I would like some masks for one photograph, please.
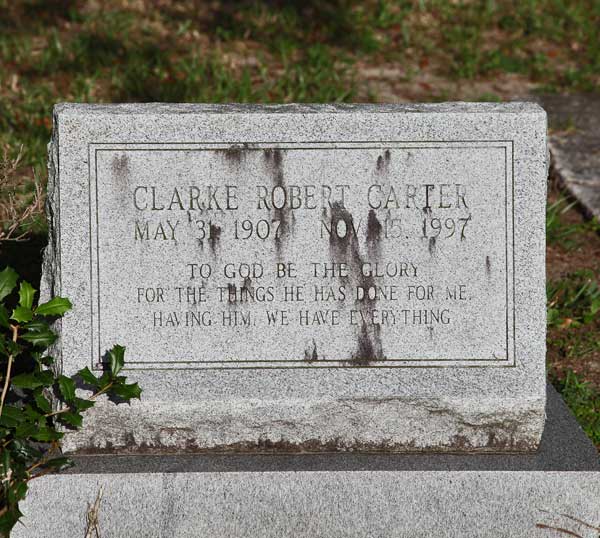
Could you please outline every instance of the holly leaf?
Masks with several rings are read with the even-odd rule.
[[[6,427],[11,428],[15,427],[23,421],[25,417],[23,413],[22,409],[9,405],[5,405],[2,410],[2,414],[0,416],[0,424]]]
[[[36,434],[39,429],[35,423],[27,422],[25,423],[19,424],[15,430],[15,436],[18,438],[28,438]]]
[[[22,335],[21,334],[21,338],[26,341],[29,342],[35,346],[42,347],[46,348],[56,341],[57,337],[53,332],[48,329],[44,331],[30,330]]]
[[[43,458],[43,453],[35,447],[30,444],[29,442],[22,439],[13,439],[9,445],[10,450],[14,456],[19,458],[24,461],[39,460]]]
[[[37,332],[43,332],[49,329],[49,324],[45,321],[41,319],[36,319],[24,325],[24,327],[30,331]]]
[[[26,307],[21,306],[17,306],[12,313],[11,318],[19,323],[25,323],[30,321],[33,317],[33,313],[31,309]]]
[[[0,353],[7,355],[11,354],[10,353],[7,346],[8,342],[6,338],[1,334],[0,335]]]
[[[99,382],[99,386],[102,387],[106,386],[111,380],[111,375],[109,371],[104,371],[98,381]]]
[[[44,366],[49,367],[53,365],[54,363],[54,358],[50,356],[46,355],[42,355],[38,353],[33,352],[32,355],[33,357],[40,366]]]
[[[74,408],[76,408],[78,412],[83,411],[92,407],[96,404],[94,400],[88,400],[79,398],[75,398],[73,402],[72,403]]]
[[[32,372],[20,374],[12,378],[12,385],[16,387],[28,389],[34,389],[38,387],[47,386],[45,383],[46,381],[43,376],[38,376],[38,373]]]
[[[63,436],[62,433],[58,432],[52,428],[46,427],[40,427],[37,433],[31,436],[35,440],[42,442],[48,442],[58,440]]]
[[[19,354],[21,350],[21,346],[15,342],[11,339],[6,338],[0,334],[0,353],[7,355],[11,355],[11,354],[15,356]]]
[[[6,328],[10,327],[9,326],[9,316],[8,311],[5,307],[4,305],[0,304],[0,326]]]
[[[0,300],[4,299],[7,296],[12,292],[16,285],[18,279],[18,275],[15,270],[10,267],[6,267],[3,271],[0,271]]]
[[[115,345],[108,353],[109,357],[109,366],[111,375],[114,377],[120,372],[124,365],[124,358],[125,348],[119,345]]]
[[[119,384],[115,385],[111,388],[111,392],[121,398],[125,400],[129,400],[133,398],[140,398],[142,390],[136,382],[131,384]]]
[[[36,404],[41,411],[47,414],[52,411],[50,402],[41,391],[34,393],[34,399]]]
[[[65,412],[60,414],[57,418],[73,427],[78,428],[82,426],[83,418],[81,414],[73,412]]]
[[[20,511],[17,504],[14,504],[9,507],[9,509],[0,516],[0,533],[6,536],[8,536],[10,532],[17,522],[23,515]]]
[[[44,468],[52,468],[57,470],[61,470],[73,466],[74,462],[70,458],[66,457],[57,457],[59,458],[54,458],[44,463]]]
[[[77,372],[77,374],[84,382],[97,388],[100,388],[101,384],[99,379],[92,373],[88,367],[85,367]]]
[[[31,309],[33,305],[34,296],[36,291],[27,281],[22,281],[20,285],[19,294],[19,305],[24,308]]]
[[[75,389],[76,387],[74,382],[72,379],[61,374],[58,378],[58,383],[60,392],[66,402],[71,402],[75,397]]]
[[[55,297],[47,302],[40,305],[35,309],[35,313],[39,315],[50,316],[60,316],[72,308],[72,304],[68,299],[60,297]]]

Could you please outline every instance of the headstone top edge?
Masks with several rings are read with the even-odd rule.
[[[537,102],[522,102],[487,103],[475,102],[413,103],[381,104],[300,104],[296,103],[284,104],[243,104],[239,103],[221,104],[193,103],[125,103],[105,104],[57,103],[54,107],[55,116],[90,114],[123,114],[160,115],[201,114],[343,114],[351,113],[368,114],[416,114],[535,114],[546,115],[545,111]]]

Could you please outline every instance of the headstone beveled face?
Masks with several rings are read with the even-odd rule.
[[[169,105],[94,106],[61,104],[56,108],[49,195],[54,240],[46,256],[45,278],[57,293],[70,297],[76,307],[61,326],[62,364],[67,373],[86,366],[101,369],[104,352],[117,342],[127,346],[126,371],[145,388],[143,401],[125,410],[100,404],[83,432],[68,436],[67,447],[73,450],[222,450],[274,448],[289,450],[353,449],[414,450],[530,450],[538,444],[543,424],[545,395],[544,222],[546,163],[546,114],[534,104],[480,105],[457,104],[420,106],[297,106],[263,107]]]

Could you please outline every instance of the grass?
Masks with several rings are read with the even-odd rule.
[[[566,223],[561,217],[568,213],[576,208],[577,201],[570,201],[566,198],[561,196],[556,200],[548,204],[546,216],[546,232],[547,242],[551,244],[558,244],[564,248],[570,250],[581,245],[582,236],[587,232],[600,233],[600,222],[596,219],[590,219],[586,221],[581,221],[573,223]]]
[[[552,200],[548,205],[546,223],[549,262],[548,269],[549,276],[547,285],[548,315],[548,369],[550,378],[590,438],[600,447],[600,225],[596,219],[584,221],[576,209],[576,204],[565,197],[552,195]]]
[[[568,275],[568,278],[556,281],[550,281],[547,285],[548,307],[548,324],[550,328],[561,326],[576,328],[593,322],[600,314],[600,288],[598,284],[597,276],[592,270],[576,270]]]
[[[444,0],[328,0],[249,0],[200,3],[190,0],[163,2],[158,9],[151,2],[106,0],[99,9],[87,2],[60,0],[0,0],[0,144],[8,145],[15,155],[21,145],[27,149],[22,161],[42,175],[52,103],[63,100],[105,102],[124,101],[263,102],[376,100],[378,91],[365,68],[380,65],[393,65],[401,71],[394,83],[418,85],[421,100],[453,99],[457,93],[443,81],[493,81],[507,75],[518,75],[541,88],[559,91],[598,89],[600,81],[600,40],[596,39],[600,21],[600,3],[595,0],[553,0],[448,2]],[[503,98],[491,88],[484,88],[470,98],[495,101]]]
[[[33,190],[30,191],[28,182],[24,182],[19,174],[22,155],[22,147],[16,157],[11,157],[5,148],[0,155],[0,241],[12,239],[20,240],[43,228],[45,223],[42,219],[42,212],[43,190],[39,182],[35,182]]]
[[[561,378],[554,378],[553,383],[562,396],[569,407],[588,436],[596,445],[600,447],[600,391],[589,383],[582,380],[582,378],[570,370]]]

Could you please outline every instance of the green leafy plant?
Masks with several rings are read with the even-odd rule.
[[[99,377],[86,367],[70,377],[57,372],[54,367],[54,360],[46,351],[58,339],[50,324],[65,314],[71,307],[70,300],[58,296],[42,304],[36,304],[36,291],[28,282],[20,281],[17,273],[9,266],[0,272],[0,372],[1,376],[0,419],[0,535],[7,536],[20,517],[19,502],[25,498],[29,480],[67,467],[73,463],[60,453],[60,440],[67,430],[81,428],[83,419],[83,412],[93,406],[100,395],[105,395],[118,401],[129,401],[140,396],[141,390],[137,383],[128,383],[125,376],[119,375],[124,365],[125,348],[116,345],[108,353],[107,368]],[[92,394],[81,398],[76,388],[90,389]]]

